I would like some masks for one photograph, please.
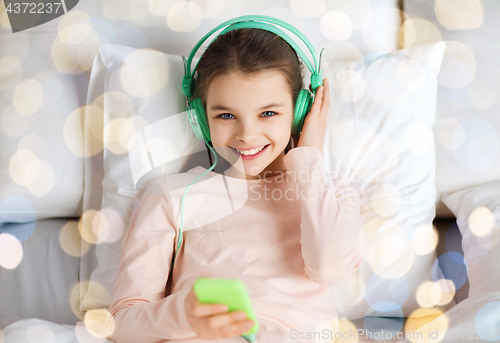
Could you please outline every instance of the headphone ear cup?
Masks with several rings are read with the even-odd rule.
[[[206,113],[200,98],[195,98],[191,101],[191,105],[195,111],[197,116],[197,121],[199,129],[201,133],[202,137],[207,143],[211,141],[210,131],[208,125],[206,117]]]
[[[295,108],[294,114],[295,118],[295,124],[292,130],[292,134],[300,134],[303,126],[304,121],[311,107],[312,107],[313,99],[312,95],[310,91],[306,89],[301,89],[297,98]]]

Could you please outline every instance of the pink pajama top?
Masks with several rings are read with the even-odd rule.
[[[256,342],[314,342],[306,338],[305,333],[318,331],[337,320],[334,285],[355,271],[359,266],[361,259],[358,248],[358,238],[362,228],[359,195],[339,177],[328,176],[324,168],[321,152],[316,147],[296,147],[284,156],[286,171],[275,176],[253,180],[238,179],[210,172],[189,188],[184,204],[183,241],[175,260],[170,294],[165,291],[173,254],[179,238],[181,198],[188,183],[207,169],[198,166],[184,173],[161,177],[151,182],[137,204],[125,238],[122,256],[112,295],[109,311],[114,323],[114,332],[108,338],[117,343],[151,343],[167,341],[201,342],[187,320],[184,309],[185,298],[198,277],[238,278],[246,284],[260,328]],[[245,343],[243,337],[218,341]]]

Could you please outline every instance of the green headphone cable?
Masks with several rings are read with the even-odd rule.
[[[174,252],[174,254],[171,266],[171,271],[172,271],[175,260],[178,250],[179,250],[182,243],[183,231],[183,212],[185,196],[186,196],[187,192],[193,183],[200,178],[210,171],[212,171],[217,163],[218,159],[217,160],[217,155],[213,148],[208,144],[206,144],[208,147],[212,152],[215,160],[211,167],[201,174],[192,180],[186,189],[183,195],[181,202],[181,217],[180,224],[179,237],[177,247]]]

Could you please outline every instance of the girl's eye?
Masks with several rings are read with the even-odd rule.
[[[219,117],[222,119],[230,119],[232,118],[223,117],[226,115],[232,116],[232,115],[228,113],[224,113],[218,116]]]
[[[262,113],[270,113],[273,115],[269,115],[272,116],[276,115],[276,112],[270,111],[266,111]],[[265,117],[269,117],[270,116],[265,116]]]

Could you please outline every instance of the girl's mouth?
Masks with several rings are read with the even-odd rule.
[[[255,159],[261,156],[270,144],[266,144],[263,149],[259,151],[252,155],[248,155],[240,154],[235,148],[231,147],[231,148],[235,153],[238,157],[240,157],[240,155],[243,160],[248,160]]]

